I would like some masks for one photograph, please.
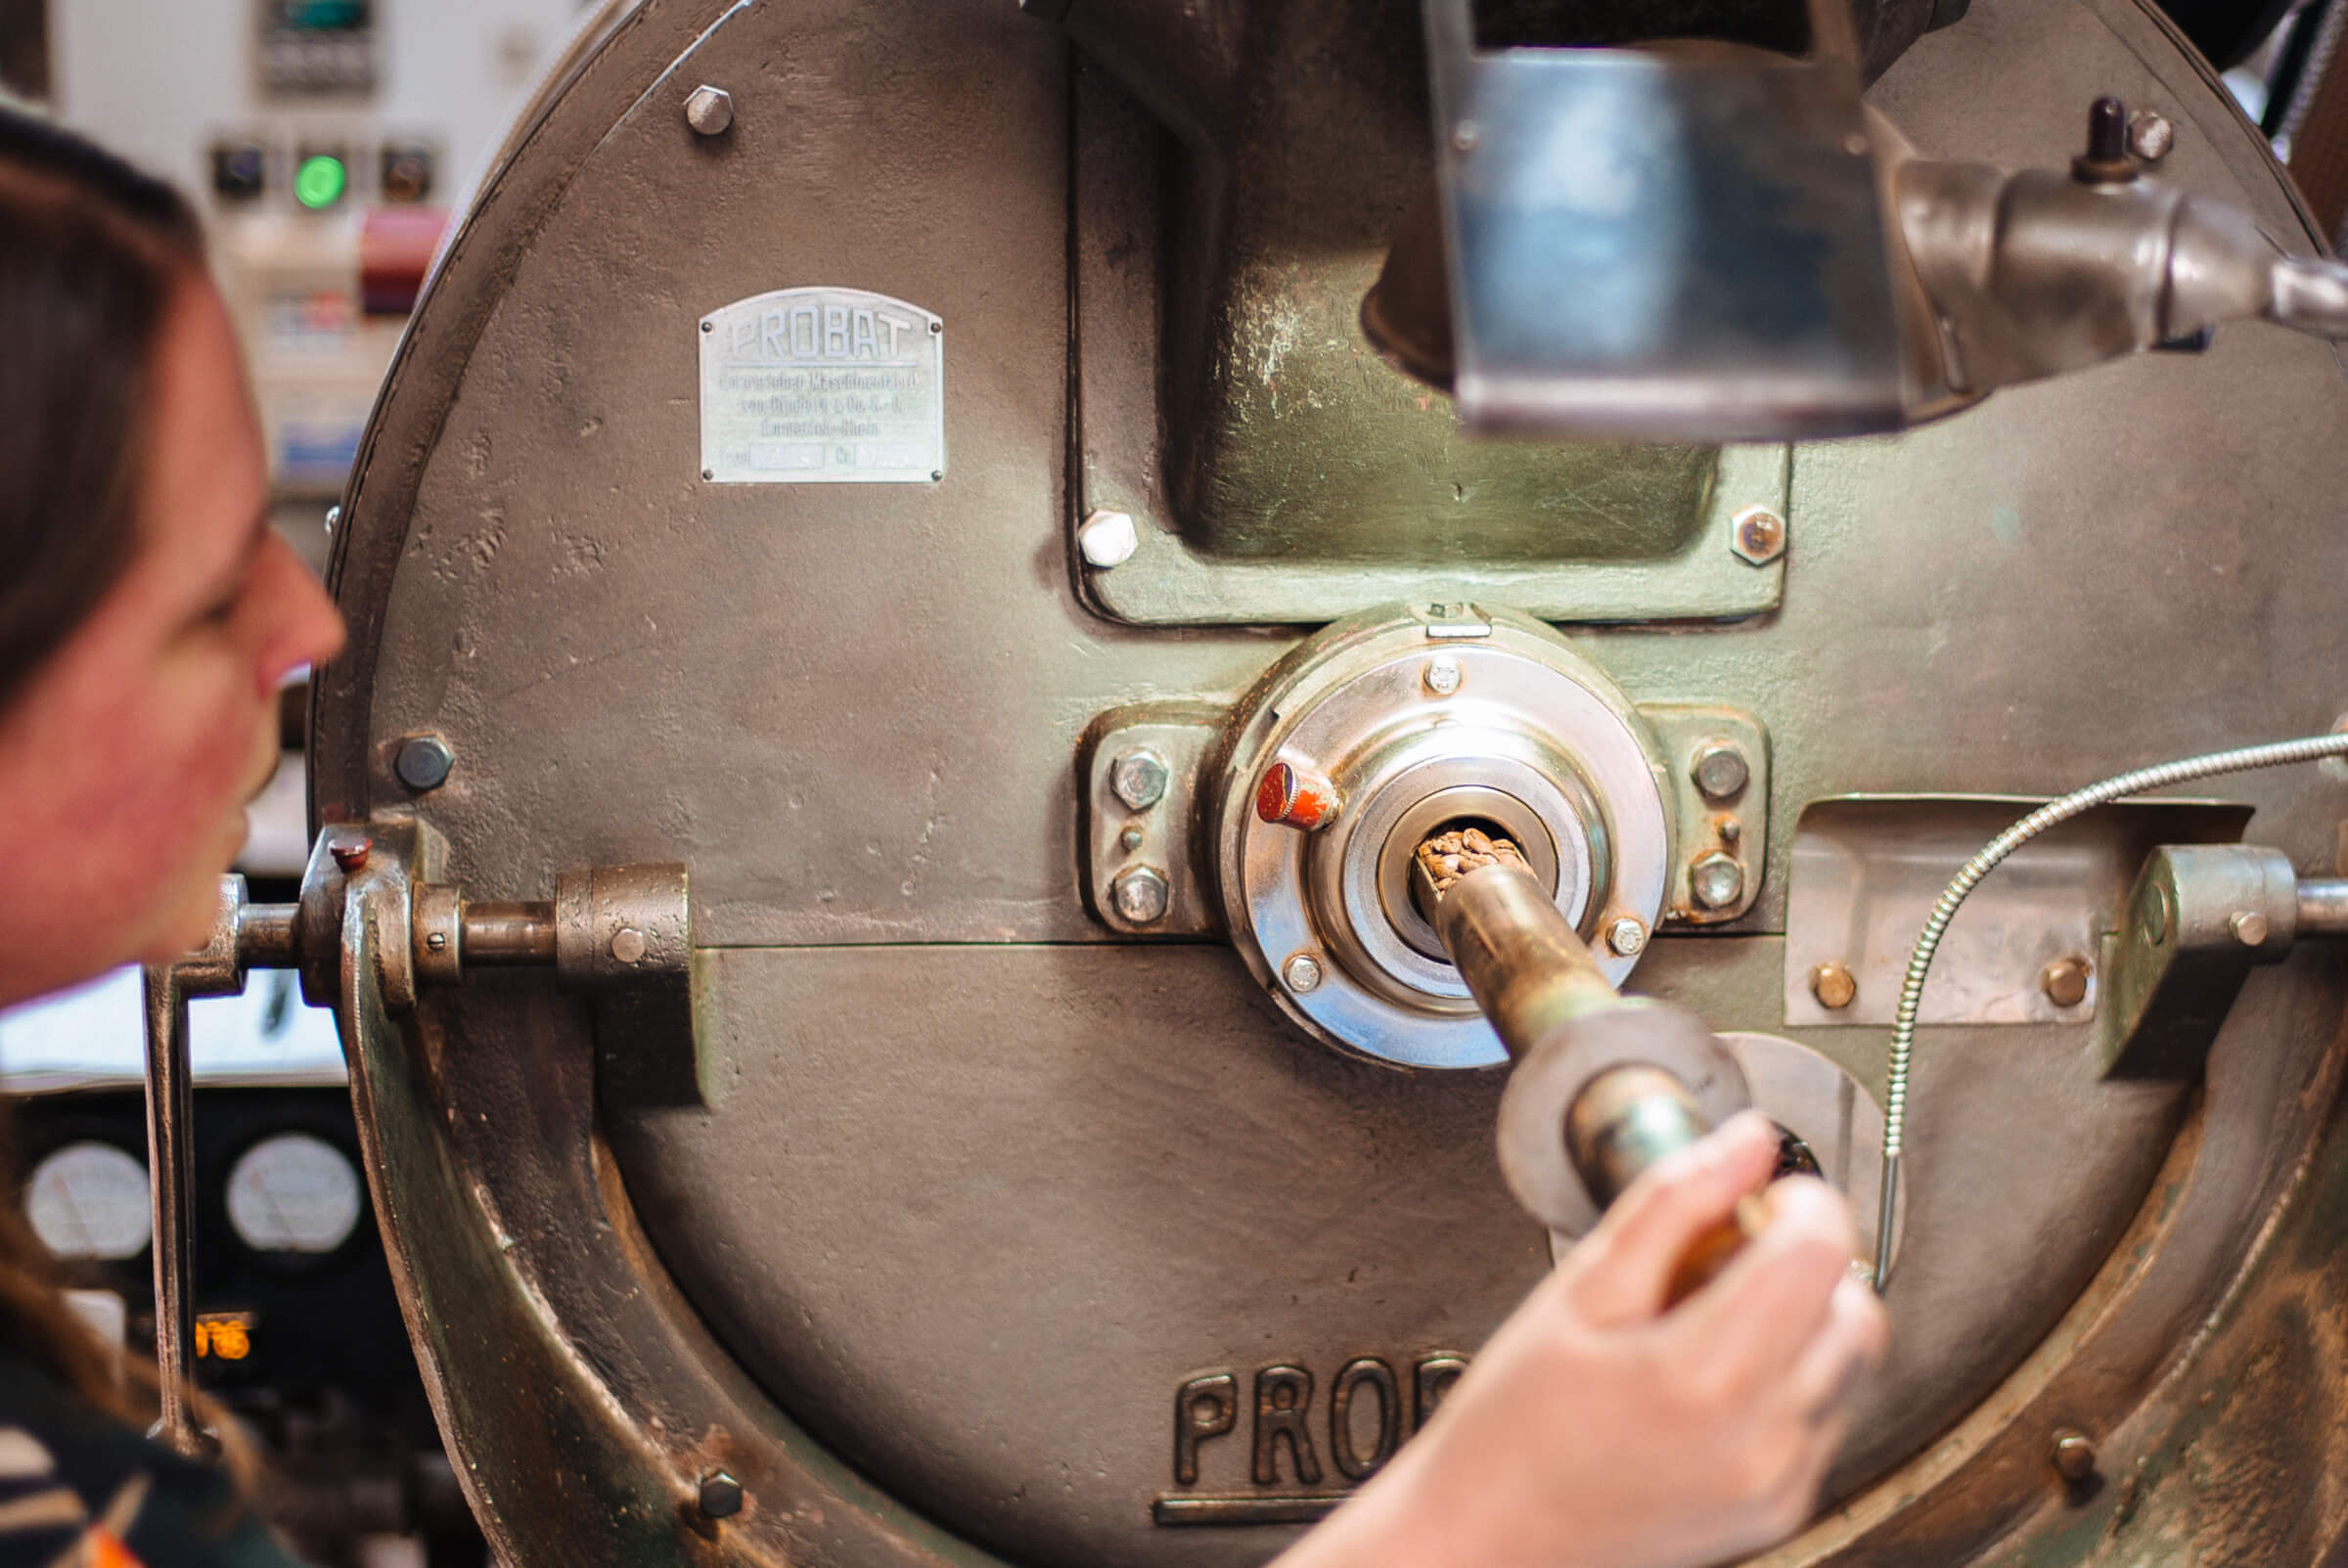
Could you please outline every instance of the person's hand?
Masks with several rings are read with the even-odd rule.
[[[1848,1394],[1885,1347],[1885,1319],[1871,1289],[1851,1272],[1851,1224],[1838,1194],[1815,1179],[1788,1179],[1770,1188],[1766,1228],[1707,1285],[1667,1310],[1668,1282],[1688,1247],[1765,1182],[1777,1156],[1778,1131],[1750,1112],[1645,1174],[1496,1333],[1426,1427],[1359,1494],[1279,1561],[1278,1568],[1354,1568],[1371,1563],[1427,1568],[1698,1568],[1759,1549],[1791,1534],[1811,1516],[1821,1480],[1844,1431]]]

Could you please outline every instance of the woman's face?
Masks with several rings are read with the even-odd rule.
[[[169,960],[201,944],[209,928],[218,881],[245,842],[245,807],[277,764],[277,688],[291,669],[327,660],[342,644],[340,616],[300,560],[268,525],[267,476],[260,434],[232,329],[214,289],[194,277],[180,286],[158,346],[145,440],[136,551],[121,579],[0,717],[0,1003],[18,1001],[92,977],[120,963]]]

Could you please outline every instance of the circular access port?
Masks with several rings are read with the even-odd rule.
[[[1482,786],[1462,786],[1435,791],[1402,814],[1378,850],[1377,890],[1381,911],[1397,934],[1416,951],[1446,965],[1450,963],[1412,871],[1419,845],[1447,831],[1473,829],[1513,844],[1539,882],[1574,919],[1587,902],[1587,855],[1560,868],[1556,842],[1536,813],[1513,795]]]
[[[1422,614],[1369,612],[1306,643],[1238,711],[1218,784],[1216,876],[1235,947],[1287,1014],[1322,1039],[1352,1052],[1408,1067],[1482,1067],[1506,1060],[1506,1053],[1410,891],[1418,845],[1448,825],[1473,824],[1519,845],[1531,873],[1585,938],[1624,918],[1649,930],[1665,901],[1672,827],[1650,732],[1617,690],[1552,629],[1497,610],[1473,639],[1430,640]],[[1309,822],[1259,811],[1255,793],[1270,770],[1284,766],[1326,780],[1335,809]],[[1462,679],[1452,695],[1435,694],[1422,677],[1435,653],[1456,663]],[[1595,955],[1609,980],[1619,984],[1638,953],[1602,946]],[[1304,989],[1287,982],[1285,964],[1304,953],[1321,978]]]

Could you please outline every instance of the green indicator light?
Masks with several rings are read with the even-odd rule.
[[[300,204],[313,210],[332,206],[343,197],[347,184],[347,171],[341,158],[329,155],[315,155],[303,159],[294,177],[294,193]]]

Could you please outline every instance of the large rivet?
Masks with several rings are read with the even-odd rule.
[[[2270,932],[2269,922],[2265,915],[2256,911],[2245,910],[2234,912],[2229,918],[2229,929],[2238,942],[2247,947],[2259,947],[2265,943]]]
[[[2150,162],[2156,162],[2165,157],[2174,146],[2176,135],[2174,124],[2165,116],[2153,111],[2144,111],[2133,115],[2129,122],[2129,147],[2137,156]]]
[[[714,1519],[734,1516],[743,1509],[745,1494],[742,1483],[727,1471],[718,1470],[702,1477],[699,1483],[697,1501],[700,1510],[706,1516]]]
[[[702,137],[715,137],[729,129],[734,120],[734,106],[729,92],[705,83],[696,87],[685,103],[685,117],[692,130]]]
[[[334,839],[329,846],[330,853],[339,868],[346,874],[353,874],[366,867],[372,847],[371,839],[363,835],[349,835]]]
[[[1111,569],[1127,561],[1138,550],[1138,531],[1133,517],[1125,512],[1101,510],[1089,515],[1078,529],[1077,541],[1080,554],[1087,564],[1097,569]]]
[[[610,942],[610,955],[619,963],[634,964],[642,961],[648,950],[648,942],[644,932],[634,927],[623,926],[614,933]]]
[[[1814,966],[1809,975],[1809,985],[1815,999],[1829,1010],[1840,1010],[1849,1007],[1856,997],[1857,981],[1847,966],[1839,962],[1829,961]]]
[[[2078,1006],[2086,999],[2091,971],[2087,961],[2077,956],[2067,956],[2047,964],[2041,973],[2040,982],[2042,992],[2053,1006],[2066,1008]]]
[[[395,752],[393,766],[395,775],[406,787],[420,793],[435,789],[445,783],[453,769],[453,750],[440,736],[427,733],[403,737]]]
[[[2094,1442],[2079,1431],[2064,1429],[2055,1434],[2051,1451],[2052,1463],[2063,1480],[2072,1485],[2083,1483],[2095,1473],[2098,1456]]]

